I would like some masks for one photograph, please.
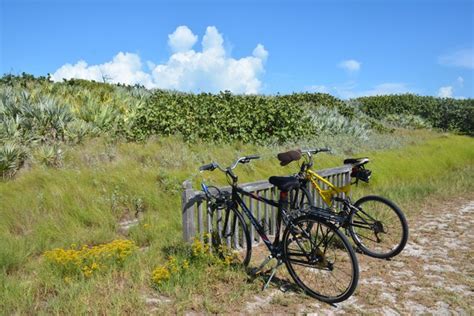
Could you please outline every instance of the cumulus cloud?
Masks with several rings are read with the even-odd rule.
[[[348,59],[350,60],[345,60],[339,63],[338,66],[339,67],[349,72],[355,72],[359,71],[361,67],[361,63],[353,59]]]
[[[74,64],[65,64],[53,73],[51,77],[53,81],[60,81],[63,79],[69,79],[73,78],[100,81],[104,81],[114,83],[123,83],[132,85],[137,84],[142,84],[149,87],[152,84],[150,75],[146,73],[142,70],[142,64],[140,58],[137,54],[120,52],[109,62],[98,65],[88,65],[85,61],[81,60]]]
[[[202,51],[196,51],[192,49],[198,39],[187,26],[179,26],[173,33],[168,36],[168,44],[173,53],[164,64],[155,64],[149,61],[147,63],[151,70],[150,72],[143,71],[141,59],[137,54],[119,52],[112,61],[98,65],[89,65],[84,61],[80,61],[73,65],[67,64],[59,68],[52,76],[52,80],[59,81],[63,79],[77,78],[100,81],[105,80],[113,83],[142,84],[148,88],[176,89],[181,91],[206,92],[216,92],[224,90],[229,90],[235,93],[254,94],[260,91],[262,84],[260,77],[264,72],[264,66],[269,54],[261,43],[256,46],[251,55],[237,59],[230,57],[225,50],[223,38],[215,26],[208,26],[202,40]]]
[[[459,76],[456,81],[457,81],[457,84],[462,88],[464,85],[464,78],[460,76]]]
[[[464,49],[456,51],[452,53],[441,56],[438,58],[438,62],[443,65],[459,67],[474,69],[474,49]]]
[[[258,58],[265,61],[267,59],[268,55],[268,50],[267,52],[262,44],[258,44],[255,49],[254,49],[252,54],[257,58]]]
[[[438,97],[445,98],[452,98],[453,96],[453,87],[451,86],[442,86],[444,87],[440,87],[438,91]]]
[[[168,35],[168,44],[173,52],[178,52],[187,51],[191,49],[198,40],[198,36],[194,35],[190,29],[186,26],[178,26],[173,33]]]

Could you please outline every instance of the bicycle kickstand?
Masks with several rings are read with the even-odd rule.
[[[280,258],[275,266],[275,267],[272,268],[272,272],[271,272],[270,276],[264,286],[262,290],[263,290],[267,289],[272,279],[276,273],[277,269],[283,264],[283,262]]]

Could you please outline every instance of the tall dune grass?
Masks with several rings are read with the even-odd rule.
[[[150,310],[144,298],[158,295],[150,283],[151,271],[171,254],[182,255],[180,199],[181,182],[190,177],[196,186],[203,177],[210,183],[225,184],[224,178],[216,172],[201,175],[196,172],[199,165],[215,160],[226,165],[239,155],[260,153],[263,159],[235,170],[243,182],[259,180],[275,174],[281,175],[295,173],[298,169],[294,163],[282,168],[274,157],[279,150],[293,148],[295,144],[279,147],[260,147],[238,143],[223,145],[187,144],[176,138],[160,138],[143,144],[129,143],[115,143],[98,139],[65,150],[62,168],[45,167],[39,164],[22,169],[14,180],[0,183],[0,310],[6,313],[138,313]],[[417,212],[422,202],[431,197],[442,198],[472,193],[474,174],[474,139],[462,136],[417,133],[422,139],[400,148],[374,151],[367,148],[356,155],[372,157],[369,166],[374,174],[371,183],[354,189],[354,197],[369,193],[384,195],[395,201],[411,216]],[[191,267],[191,273],[167,293],[175,303],[154,306],[164,312],[177,312],[197,308],[213,312],[222,311],[223,306],[239,304],[257,289],[256,283],[247,283],[245,274],[239,270],[210,267],[203,270]],[[57,247],[67,248],[72,244],[95,245],[126,237],[133,240],[141,250],[119,269],[115,268],[102,275],[69,283],[55,276],[44,264],[43,253]],[[315,157],[316,169],[339,165],[345,156],[343,149],[336,146],[336,155],[321,154]],[[119,222],[135,218],[138,212],[141,222],[125,234],[120,228]]]

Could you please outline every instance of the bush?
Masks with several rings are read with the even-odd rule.
[[[409,94],[395,95],[365,97],[356,99],[361,105],[361,110],[371,116],[378,119],[383,119],[388,115],[392,114],[397,115],[416,115],[428,121],[435,128],[463,133],[474,136],[474,99],[457,100],[450,98],[439,98]]]
[[[10,143],[6,143],[0,147],[0,175],[2,179],[12,178],[24,162],[26,158],[26,153],[20,146]]]
[[[350,119],[346,116],[340,114],[336,107],[332,109],[322,106],[309,110],[311,114],[311,121],[314,129],[317,134],[340,135],[351,135],[361,139],[367,139],[370,131],[368,125],[357,119]]]
[[[157,91],[150,98],[146,104],[138,108],[131,128],[133,139],[143,139],[153,134],[164,135],[181,134],[186,141],[195,141],[199,139],[216,142],[229,142],[237,140],[247,143],[257,143],[284,142],[299,139],[311,133],[309,116],[305,113],[303,106],[290,102],[284,98],[264,96],[249,96],[233,95],[229,92],[224,92],[216,95],[210,94],[188,94]]]
[[[383,120],[388,124],[393,126],[398,127],[413,129],[432,128],[431,124],[421,117],[417,115],[403,114],[390,114]]]
[[[54,167],[56,168],[61,167],[63,160],[63,151],[58,145],[54,144],[55,145],[42,145],[35,150],[34,155],[34,159],[45,166],[50,167]]]

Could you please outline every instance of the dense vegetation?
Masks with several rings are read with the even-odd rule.
[[[472,137],[438,133],[437,128],[472,135],[472,117],[460,117],[460,112],[472,113],[472,100],[442,99],[409,95],[365,98],[344,101],[329,95],[304,93],[280,96],[242,96],[223,92],[219,94],[190,94],[76,80],[54,83],[46,79],[23,75],[0,78],[0,175],[13,181],[0,181],[0,311],[9,314],[53,313],[64,314],[183,313],[190,310],[211,312],[242,312],[237,309],[260,289],[263,278],[248,283],[246,275],[241,269],[229,266],[226,261],[218,262],[197,244],[191,246],[181,243],[180,193],[182,181],[192,178],[196,188],[202,176],[196,171],[199,165],[215,160],[226,165],[238,155],[260,153],[263,159],[236,169],[242,182],[259,180],[275,174],[290,174],[296,171],[294,163],[282,168],[274,158],[277,152],[296,147],[332,146],[335,155],[319,155],[316,161],[316,169],[339,165],[346,154],[370,155],[374,176],[370,186],[363,184],[356,189],[354,195],[375,193],[389,197],[398,203],[409,216],[416,213],[424,199],[443,198],[472,193],[474,174],[474,146]],[[205,181],[218,185],[226,183],[219,173],[207,173]],[[296,293],[291,299],[305,299]]]
[[[364,97],[357,99],[361,106],[360,109],[368,115],[377,119],[382,119],[388,115],[405,116],[411,116],[415,115],[423,118],[434,127],[444,130],[454,131],[474,136],[474,99],[466,99],[458,100],[450,98],[438,98],[427,96],[420,96],[408,94],[402,95],[379,96],[369,97]]]
[[[45,77],[36,78],[30,75],[17,76],[6,75],[0,79],[0,173],[3,178],[10,178],[28,161],[35,160],[49,166],[60,166],[63,154],[62,145],[81,143],[84,139],[105,134],[116,140],[143,141],[151,135],[181,135],[186,142],[207,141],[219,143],[230,143],[236,141],[259,144],[280,144],[293,141],[310,140],[326,135],[346,135],[367,140],[372,134],[391,132],[393,127],[416,128],[427,128],[431,127],[474,135],[474,99],[461,100],[405,95],[367,97],[346,101],[341,100],[327,94],[313,93],[303,93],[279,96],[236,95],[226,92],[215,94],[192,94],[158,90],[150,91],[138,86],[113,85],[82,80],[70,80],[55,84]]]

